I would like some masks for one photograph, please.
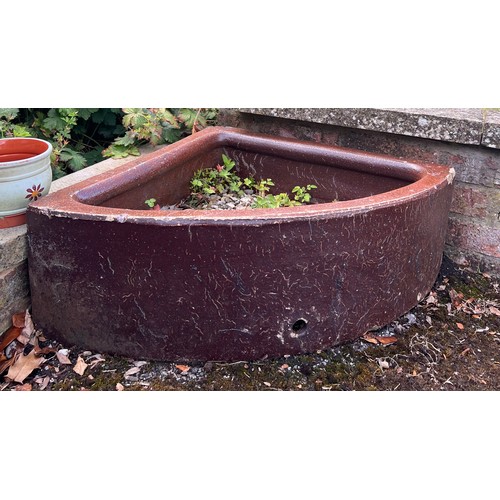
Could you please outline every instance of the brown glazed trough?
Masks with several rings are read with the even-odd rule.
[[[429,291],[440,268],[452,191],[453,170],[439,166],[414,163],[380,155],[252,133],[241,129],[213,127],[102,175],[56,192],[28,206],[29,260],[33,319],[49,338],[101,352],[110,352],[134,358],[172,361],[248,360],[314,351],[354,339],[397,318],[418,303]],[[189,181],[195,170],[220,163],[222,152],[236,161],[240,174],[273,179],[276,193],[309,183],[317,184],[312,205],[277,209],[154,211],[147,209],[144,200],[154,197],[162,204],[175,204],[189,192]]]

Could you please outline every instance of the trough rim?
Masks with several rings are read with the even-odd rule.
[[[153,225],[231,224],[242,222],[246,224],[279,223],[289,220],[305,220],[352,216],[391,206],[403,205],[427,197],[430,192],[440,189],[453,182],[456,170],[442,165],[404,160],[393,156],[366,152],[353,149],[252,132],[239,128],[215,126],[203,130],[163,148],[127,162],[110,173],[104,173],[45,196],[28,206],[28,211],[54,217],[62,217],[84,220],[130,223]],[[148,173],[160,175],[165,162],[177,163],[182,156],[188,156],[191,151],[208,150],[225,146],[248,150],[253,145],[257,154],[264,145],[275,156],[283,156],[284,152],[309,154],[313,151],[346,158],[352,155],[363,160],[379,163],[382,168],[389,163],[393,169],[402,168],[404,175],[398,177],[411,182],[406,186],[371,196],[350,200],[283,208],[231,210],[175,210],[163,211],[141,210],[100,206],[98,203],[110,198],[109,194],[112,183],[114,194],[126,191]],[[363,168],[343,167],[347,169],[363,171]],[[373,166],[372,173],[379,173]]]

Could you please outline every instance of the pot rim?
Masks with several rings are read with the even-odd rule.
[[[0,170],[4,168],[10,168],[14,167],[23,166],[34,161],[42,160],[51,155],[53,147],[51,143],[45,140],[37,138],[31,137],[13,137],[11,138],[0,138],[0,146],[3,141],[34,141],[42,143],[47,145],[47,149],[43,152],[35,155],[31,157],[23,159],[3,162],[0,161]]]

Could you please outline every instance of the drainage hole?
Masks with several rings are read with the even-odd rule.
[[[302,319],[298,319],[292,326],[292,330],[295,332],[300,332],[306,329],[308,324],[306,320]]]

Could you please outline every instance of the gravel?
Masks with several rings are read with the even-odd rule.
[[[251,208],[255,203],[258,197],[258,195],[249,190],[240,195],[232,193],[215,194],[207,196],[203,196],[197,203],[191,198],[186,199],[177,204],[161,206],[161,210],[184,210],[189,209],[212,210],[241,210]]]

